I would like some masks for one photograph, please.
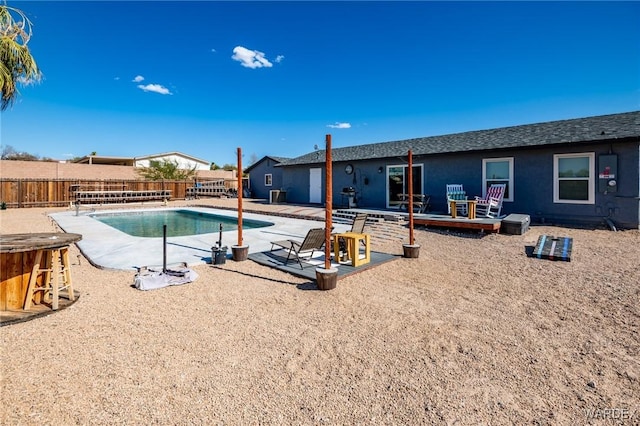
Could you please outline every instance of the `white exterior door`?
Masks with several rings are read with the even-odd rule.
[[[311,168],[309,178],[309,203],[321,203],[322,187],[321,168]]]

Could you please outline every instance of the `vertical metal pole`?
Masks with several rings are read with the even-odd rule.
[[[326,138],[326,185],[325,218],[325,269],[330,269],[331,263],[330,257],[331,255],[331,239],[332,217],[332,160],[331,135],[327,133]]]
[[[413,212],[413,169],[412,152],[410,149],[408,152],[408,192],[409,198],[408,202],[409,218],[409,242],[412,246],[414,243],[414,235]]]
[[[242,211],[243,198],[242,175],[242,151],[239,146],[237,149],[237,162],[238,188],[238,192],[237,196],[238,204],[238,223],[237,228],[238,232],[237,245],[242,246],[243,245],[242,224],[243,220]]]
[[[163,273],[166,273],[166,265],[167,261],[166,248],[167,228],[167,226],[165,223],[163,226]]]

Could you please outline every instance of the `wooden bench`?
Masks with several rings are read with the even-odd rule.
[[[123,203],[130,202],[138,202],[160,200],[167,200],[171,198],[171,190],[119,190],[89,191],[79,190],[74,193],[75,197],[76,203],[85,204]]]
[[[221,197],[227,194],[227,190],[225,186],[224,180],[218,180],[216,181],[198,183],[193,187],[187,188],[187,198],[198,198],[204,196],[214,196]]]
[[[413,205],[414,209],[418,209],[418,213],[423,213],[429,210],[430,204],[430,196],[425,194],[413,194]],[[409,194],[398,194],[399,199],[398,204],[400,210],[408,210],[409,200]]]

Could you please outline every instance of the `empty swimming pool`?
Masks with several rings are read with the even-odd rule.
[[[90,216],[102,222],[131,236],[154,238],[163,237],[163,225],[167,225],[167,237],[174,237],[212,233],[222,231],[230,231],[237,230],[237,218],[190,210],[183,209],[177,210],[148,211],[92,214]],[[242,224],[244,230],[272,226],[273,223],[259,220],[243,219]]]

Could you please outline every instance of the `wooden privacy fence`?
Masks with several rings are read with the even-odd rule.
[[[194,180],[182,181],[157,181],[112,179],[106,180],[62,179],[14,179],[0,178],[0,202],[4,202],[8,208],[38,207],[64,207],[73,204],[76,200],[76,194],[78,190],[85,191],[170,191],[171,199],[185,199],[189,188],[194,186]],[[209,181],[198,179],[198,183]]]

